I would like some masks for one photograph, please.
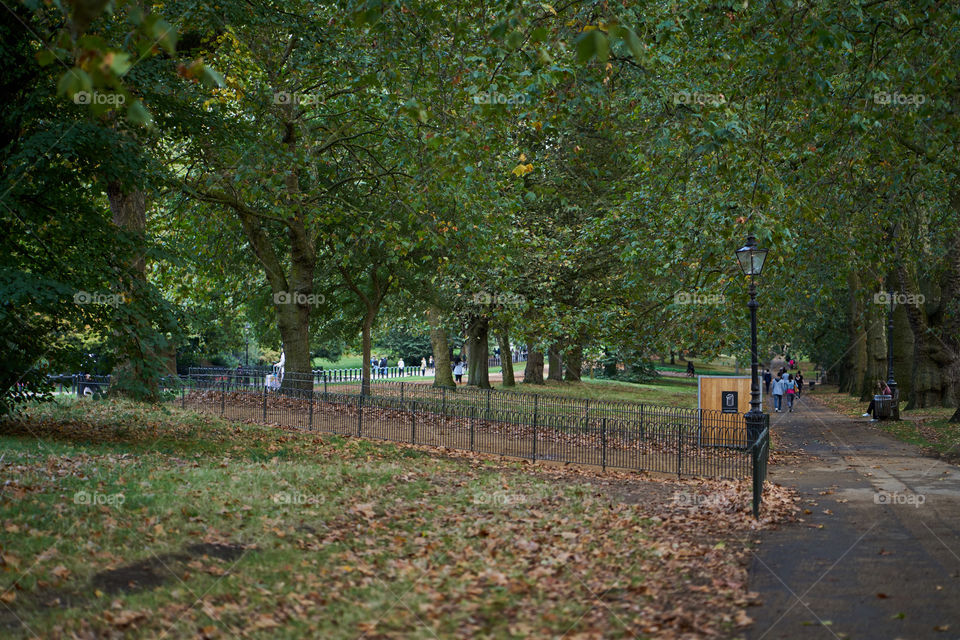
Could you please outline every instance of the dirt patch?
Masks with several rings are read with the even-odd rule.
[[[213,543],[198,543],[185,548],[187,552],[194,556],[207,556],[223,560],[231,561],[239,559],[247,550],[245,547],[238,545],[233,545]]]
[[[183,564],[195,557],[207,557],[225,561],[237,561],[248,549],[240,545],[216,543],[197,543],[184,548],[185,553],[169,553],[151,557],[138,562],[98,573],[91,579],[91,588],[109,595],[134,593],[155,588],[179,576],[184,570]]]
[[[91,586],[95,589],[110,595],[125,593],[133,593],[158,587],[176,576],[174,571],[181,561],[189,560],[189,556],[182,554],[166,554],[145,559],[141,561],[96,574],[91,581]]]

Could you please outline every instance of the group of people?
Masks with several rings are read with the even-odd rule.
[[[770,370],[765,368],[762,376],[766,393],[773,396],[775,412],[783,412],[784,396],[788,412],[792,412],[795,400],[802,394],[804,380],[802,371],[798,370],[796,375],[789,373],[786,367],[781,367],[774,377]]]
[[[371,368],[374,374],[378,374],[381,376],[386,376],[388,372],[388,362],[386,356],[372,356],[370,363]],[[428,359],[425,357],[421,358],[419,369],[421,376],[426,376],[429,371],[434,371],[434,360],[432,354]],[[413,372],[407,372],[407,365],[401,356],[397,362],[396,366],[400,377],[408,374],[415,375],[415,368]]]

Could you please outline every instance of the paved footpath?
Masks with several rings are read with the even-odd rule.
[[[800,454],[770,467],[770,480],[796,489],[802,495],[803,522],[762,534],[751,567],[751,589],[761,594],[762,606],[748,610],[755,621],[748,636],[753,640],[787,638],[913,639],[918,638],[960,639],[960,470],[957,466],[923,456],[915,447],[903,443],[870,426],[867,419],[851,419],[840,415],[806,396],[799,401],[793,413],[771,414],[771,425],[782,451]]]

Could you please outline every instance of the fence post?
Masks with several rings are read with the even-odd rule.
[[[677,473],[679,479],[681,477],[682,461],[682,425],[678,424],[677,427]]]
[[[313,431],[313,424],[314,402],[314,392],[312,388],[309,392],[309,409],[308,430]]]
[[[469,449],[471,452],[474,450],[475,426],[475,417],[476,407],[471,407],[470,414],[470,433],[469,431],[470,441]]]
[[[262,405],[263,417],[262,422],[266,424],[267,416],[267,389],[265,381],[264,381],[262,401]]]
[[[601,435],[602,444],[601,459],[601,463],[602,469],[605,473],[606,468],[607,440],[607,430],[606,426],[607,418],[603,416],[602,420]]]
[[[760,494],[758,481],[759,477],[758,462],[759,457],[758,452],[759,446],[759,439],[752,444],[751,449],[752,475],[753,492],[752,501],[752,513],[754,518],[757,519],[759,515],[759,506]]]
[[[358,414],[357,433],[357,437],[361,437],[362,429],[362,422],[363,406],[364,398],[363,394],[360,393],[358,403]]]
[[[413,401],[411,409],[411,444],[416,444],[416,401]]]
[[[534,395],[534,409],[532,425],[533,429],[533,459],[536,460],[536,442],[538,415],[538,395]]]
[[[225,400],[226,380],[224,380],[222,384],[221,393],[221,418],[225,412]]]
[[[401,408],[404,401],[404,383],[402,380],[400,383],[400,398]]]

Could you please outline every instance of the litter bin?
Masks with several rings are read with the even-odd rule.
[[[887,419],[891,417],[892,413],[892,409],[893,397],[890,395],[879,394],[874,396],[874,417],[877,419]]]
[[[102,395],[106,389],[107,383],[103,381],[79,379],[77,385],[77,396],[81,398]]]

